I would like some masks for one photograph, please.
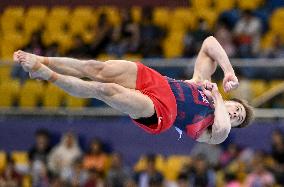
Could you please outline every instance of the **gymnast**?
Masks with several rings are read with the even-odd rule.
[[[239,83],[226,53],[217,40],[212,36],[205,39],[196,60],[192,79],[188,80],[177,80],[162,75],[156,71],[138,62],[134,62],[123,60],[109,60],[104,62],[95,60],[80,60],[71,58],[59,57],[47,57],[39,56],[22,51],[16,51],[14,54],[14,61],[20,64],[24,70],[30,73],[30,77],[36,79],[46,80],[62,89],[71,95],[82,98],[95,98],[101,100],[111,107],[130,116],[134,123],[149,133],[154,134],[158,134],[167,130],[173,126],[179,132],[180,136],[184,133],[199,142],[204,142],[210,144],[220,144],[227,138],[231,128],[240,128],[245,127],[249,124],[253,117],[253,110],[247,102],[239,99],[223,100],[216,83],[211,83],[211,76],[215,71],[218,64],[224,72],[223,87],[224,91],[228,92],[238,87]],[[81,79],[88,77],[89,81]]]

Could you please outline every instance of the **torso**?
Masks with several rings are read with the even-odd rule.
[[[176,99],[177,109],[177,116],[175,121],[173,125],[178,129],[182,131],[192,138],[198,141],[206,142],[206,139],[210,138],[210,133],[208,129],[214,122],[214,108],[213,104],[209,102],[208,98],[206,96],[203,92],[201,86],[192,80],[184,81],[172,79],[167,77],[168,82],[174,94]]]

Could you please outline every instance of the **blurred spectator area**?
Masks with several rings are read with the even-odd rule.
[[[43,55],[49,54],[58,55],[64,55],[86,57],[97,57],[103,59],[117,57],[138,59],[147,55],[141,53],[139,46],[145,47],[143,43],[144,38],[140,38],[141,34],[139,31],[146,24],[156,26],[156,29],[147,29],[153,32],[160,32],[158,41],[159,45],[155,44],[156,50],[160,47],[161,51],[149,57],[163,57],[170,58],[188,56],[185,51],[190,43],[190,37],[185,37],[189,34],[194,40],[194,44],[198,40],[196,46],[198,49],[200,43],[207,35],[202,34],[206,29],[206,33],[214,35],[219,29],[219,24],[225,24],[227,30],[232,33],[234,27],[246,12],[250,11],[253,18],[259,20],[260,24],[257,28],[260,33],[259,48],[254,46],[254,56],[261,56],[260,51],[263,50],[271,56],[278,56],[274,54],[270,54],[271,48],[278,47],[283,47],[284,30],[281,21],[283,18],[284,10],[277,1],[254,0],[250,1],[242,0],[206,0],[201,2],[196,0],[190,0],[173,7],[167,6],[151,6],[151,4],[144,6],[119,7],[113,6],[96,6],[96,7],[84,5],[77,6],[57,5],[52,6],[34,5],[22,7],[20,4],[7,6],[2,5],[4,7],[1,14],[0,37],[1,44],[0,49],[0,58],[7,60],[11,60],[13,51],[20,49],[28,49],[32,52]],[[105,46],[101,47],[109,49],[114,46],[125,47],[125,39],[131,39],[131,45],[129,50],[123,50],[122,54],[114,56],[106,50],[96,50],[98,42],[105,42]],[[126,26],[123,31],[123,35],[118,39],[116,38],[111,30]],[[233,35],[229,37],[235,42],[239,43],[239,41],[234,41],[235,37],[239,38],[242,33],[238,32],[237,36]],[[124,19],[124,10],[130,16],[126,22]],[[252,40],[249,35],[240,37],[243,39]],[[251,56],[243,56],[233,53],[233,56],[247,57]],[[148,7],[152,7],[146,12],[143,10]],[[197,50],[193,50],[193,55],[196,55]],[[50,53],[56,49],[58,53]],[[135,27],[140,28],[135,32]],[[77,49],[81,50],[79,55]],[[102,15],[107,15],[103,19]],[[131,27],[126,25],[131,23]],[[277,38],[278,43],[274,43]],[[147,16],[148,20],[144,19]]]
[[[136,139],[132,139],[132,145],[125,146],[125,142],[123,137],[117,139],[121,132],[117,132],[116,136],[110,135],[105,135],[104,139],[97,138],[90,141],[93,150],[86,152],[75,138],[76,134],[65,133],[61,126],[62,138],[61,142],[57,142],[50,144],[42,139],[46,131],[38,130],[33,141],[26,141],[22,147],[21,151],[13,149],[8,151],[0,150],[0,179],[1,185],[10,183],[16,186],[42,186],[47,184],[51,186],[55,179],[62,183],[61,186],[86,186],[87,183],[106,183],[111,186],[124,186],[126,182],[141,186],[153,183],[158,183],[162,186],[168,186],[173,187],[178,186],[182,183],[190,184],[193,186],[225,186],[231,183],[236,183],[246,186],[254,186],[251,184],[264,184],[263,186],[284,186],[283,175],[284,177],[283,166],[284,144],[283,126],[275,123],[266,124],[261,122],[258,125],[259,129],[249,127],[249,131],[238,132],[234,144],[230,141],[220,145],[211,145],[198,143],[188,140],[180,140],[183,142],[173,142],[174,131],[165,136],[161,135],[156,141],[156,146],[151,143],[156,140],[153,136],[146,141],[143,137],[149,136],[135,130],[129,120],[129,131],[128,136],[132,133],[136,134]],[[105,145],[105,139],[112,143],[113,148],[112,152],[105,152],[104,146],[97,146],[98,139],[101,145]],[[112,120],[103,120],[102,126],[107,130],[106,124],[114,127],[123,124],[114,124]],[[48,133],[51,141],[54,138],[53,133],[56,128],[49,128]],[[94,168],[86,167],[86,162],[93,163]],[[140,149],[136,149],[139,141],[145,142],[140,147]],[[85,136],[94,137],[94,133],[86,133]],[[51,166],[50,162],[59,162],[57,165]],[[262,142],[256,141],[258,137],[262,137]],[[156,150],[157,152],[149,153],[148,150]],[[7,145],[5,147],[15,148],[15,146]],[[72,138],[68,140],[66,137],[71,135]],[[247,137],[250,132],[253,137]],[[75,126],[79,124],[67,124],[73,126]],[[58,170],[54,170],[54,166],[56,166]],[[213,156],[214,162],[211,162]]]
[[[182,1],[172,6],[169,0],[167,6],[158,6],[150,3],[144,6],[135,3],[128,8],[121,6],[92,6],[84,1],[80,6],[60,4],[41,4],[26,6],[17,5],[12,2],[7,6],[6,1],[1,1],[3,9],[0,14],[0,98],[0,107],[44,107],[57,108],[61,107],[78,108],[93,106],[97,107],[106,105],[95,99],[80,99],[68,95],[53,85],[38,81],[30,80],[28,74],[22,70],[21,66],[11,63],[13,51],[20,49],[39,55],[52,56],[66,56],[84,59],[93,58],[104,61],[110,59],[124,59],[136,61],[148,61],[153,67],[164,75],[180,79],[187,79],[191,77],[193,60],[175,60],[179,58],[195,58],[205,38],[210,35],[214,35],[231,58],[244,58],[238,65],[247,64],[237,73],[240,78],[241,84],[239,89],[229,94],[223,93],[226,99],[237,96],[258,103],[257,107],[263,107],[280,108],[284,106],[284,98],[282,93],[276,94],[267,102],[261,103],[261,96],[274,91],[282,87],[283,71],[275,67],[271,69],[264,69],[272,63],[270,59],[262,61],[264,68],[249,67],[259,58],[271,58],[278,59],[284,56],[284,26],[282,22],[284,15],[283,1],[266,0],[206,0],[202,1],[193,0],[189,1]],[[219,85],[222,92],[221,81],[222,74],[219,72],[215,80]],[[189,61],[190,67],[184,65]],[[247,58],[253,58],[250,62]],[[163,62],[166,58],[169,62]]]

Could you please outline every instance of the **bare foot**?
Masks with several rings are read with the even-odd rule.
[[[39,79],[48,80],[51,76],[53,72],[53,71],[49,69],[49,68],[42,64],[41,63],[42,57],[29,53],[22,51],[18,51],[14,53],[14,60],[22,65],[23,69],[28,72],[30,73],[31,78],[35,78]]]

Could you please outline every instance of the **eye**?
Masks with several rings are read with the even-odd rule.
[[[240,109],[238,106],[236,111],[239,111]]]

